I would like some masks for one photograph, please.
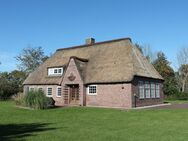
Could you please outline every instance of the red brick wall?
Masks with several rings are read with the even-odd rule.
[[[89,106],[97,106],[112,107],[116,107],[131,108],[132,106],[131,90],[132,90],[131,84],[130,83],[128,84],[113,84],[97,85],[97,95],[88,95],[88,91],[86,97],[86,105]]]

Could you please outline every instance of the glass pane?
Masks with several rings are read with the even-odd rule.
[[[57,73],[57,69],[54,69],[54,73]]]
[[[156,90],[156,97],[159,98],[160,98],[160,91],[158,90]]]
[[[57,95],[60,96],[61,96],[61,88],[58,88],[58,92]]]
[[[62,69],[58,69],[58,73],[61,73]]]
[[[146,94],[146,98],[150,98],[150,89],[145,89]]]
[[[151,89],[151,98],[155,98],[155,89]]]
[[[95,94],[96,92],[96,86],[89,86],[89,93]]]
[[[139,90],[139,98],[144,98],[144,90],[145,89],[141,88]]]
[[[48,88],[48,95],[52,95],[52,88]]]

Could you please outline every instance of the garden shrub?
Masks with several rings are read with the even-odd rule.
[[[39,91],[30,91],[26,94],[25,99],[26,106],[36,109],[45,109],[51,106],[54,106],[50,104],[53,104],[56,102],[53,103],[52,98],[46,97],[43,91],[37,90]]]
[[[53,107],[55,105],[55,101],[52,97],[48,97],[48,105],[47,103],[48,107]]]
[[[20,105],[25,106],[25,97],[24,93],[19,93],[14,95],[13,94],[12,98],[15,102],[16,105]]]
[[[178,100],[188,100],[188,93],[186,92],[179,92],[176,96]]]
[[[167,96],[167,98],[165,99],[170,100],[188,100],[188,92],[177,92],[179,91],[176,92],[172,95]]]

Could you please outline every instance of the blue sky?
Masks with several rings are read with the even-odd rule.
[[[42,46],[46,54],[54,53],[56,49],[76,45],[83,44],[85,39],[89,37],[94,37],[98,41],[108,40],[125,37],[130,37],[133,41],[143,45],[145,44],[149,44],[153,51],[163,51],[171,62],[173,67],[176,67],[176,55],[179,48],[188,46],[188,0],[0,0],[0,62],[2,63],[0,66],[0,71],[10,71],[16,69],[16,65],[17,63],[14,57],[18,55],[23,48],[30,46]]]

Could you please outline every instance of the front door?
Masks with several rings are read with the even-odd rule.
[[[72,105],[79,105],[79,85],[70,85],[69,88],[69,103]]]

